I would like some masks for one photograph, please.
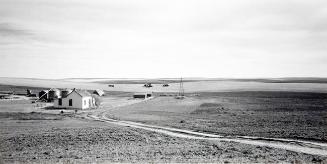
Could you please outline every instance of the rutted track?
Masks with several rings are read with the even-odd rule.
[[[260,146],[264,146],[274,148],[283,149],[295,152],[310,154],[312,155],[327,156],[327,143],[323,143],[306,141],[286,139],[272,138],[255,137],[241,136],[224,136],[213,134],[204,133],[181,129],[167,127],[150,125],[134,122],[117,120],[106,117],[106,112],[101,112],[97,114],[93,113],[92,115],[91,113],[87,115],[87,118],[98,121],[104,122],[121,126],[131,127],[146,130],[164,134],[171,136],[183,138],[194,139],[208,140],[215,141],[225,141],[234,142],[253,145]]]

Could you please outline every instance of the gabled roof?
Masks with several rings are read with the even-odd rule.
[[[79,96],[84,97],[89,97],[92,95],[88,92],[83,90],[78,90],[74,89],[72,92],[67,95],[67,97],[74,92],[76,92]]]
[[[83,97],[90,96],[92,95],[88,92],[86,91],[76,91],[77,93]]]
[[[97,95],[101,96],[105,94],[103,90],[97,89],[96,90],[95,89],[93,93],[95,94],[99,94]]]

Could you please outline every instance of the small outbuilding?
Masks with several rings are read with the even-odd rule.
[[[79,109],[88,109],[96,107],[95,103],[95,99],[92,97],[90,93],[86,91],[78,90],[75,89],[65,97],[57,99],[55,99],[54,103],[54,107],[57,108],[62,108]]]
[[[97,89],[93,91],[93,94],[95,94],[99,96],[104,96],[105,95],[104,91],[100,89]]]
[[[39,92],[39,96],[38,94],[40,100],[44,100],[47,101],[49,97],[48,92],[48,90],[43,90]]]
[[[143,93],[135,93],[133,94],[133,98],[143,98],[144,99],[152,97],[152,93],[149,93],[145,92]]]

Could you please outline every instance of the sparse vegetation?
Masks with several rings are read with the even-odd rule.
[[[37,112],[25,113],[14,113],[4,112],[0,112],[0,118],[9,118],[13,120],[59,120],[63,119],[63,116],[62,116],[55,114],[35,113]]]
[[[201,93],[201,96],[184,99],[183,101],[174,100],[174,98],[168,97],[159,97],[153,100],[143,104],[136,104],[124,107],[111,113],[122,119],[145,122],[151,124],[155,124],[208,132],[230,135],[261,136],[264,137],[290,138],[298,139],[327,141],[327,122],[326,118],[327,112],[327,94],[323,93],[272,92],[237,92],[211,93]],[[181,124],[179,120],[185,120],[188,124]]]
[[[200,114],[204,115],[211,114],[216,114],[225,113],[227,109],[223,107],[223,105],[216,103],[202,103],[197,109],[191,112],[191,114]]]
[[[85,162],[89,163],[96,162],[187,162],[221,162],[225,161],[230,163],[251,162],[258,162],[263,163],[267,161],[275,161],[292,162],[295,160],[303,162],[322,161],[326,158],[309,155],[290,152],[283,150],[269,149],[248,145],[225,142],[215,142],[196,140],[177,138],[164,135],[157,133],[126,127],[119,127],[113,126],[100,122],[92,122],[70,118],[71,119],[54,120],[50,122],[47,120],[34,120],[33,124],[30,120],[21,120],[21,122],[12,121],[4,121],[4,119],[0,119],[0,126],[1,130],[0,145],[1,157],[4,163],[12,162],[27,163],[33,162],[40,163],[55,163],[59,162],[66,163]],[[257,154],[262,154],[263,157],[256,157]],[[14,128],[6,128],[9,126]]]
[[[186,139],[171,137],[161,134],[128,127],[118,127],[100,122],[83,119],[86,111],[74,113],[74,111],[58,110],[44,110],[40,109],[36,112],[36,104],[32,104],[30,100],[0,101],[0,157],[5,163],[12,162],[35,162],[39,163],[74,162],[155,162],[213,162],[238,163],[242,162],[251,163],[255,162],[264,163],[280,162],[315,163],[326,162],[326,157],[314,156],[277,149],[233,143]],[[272,92],[222,92],[218,93],[210,92],[188,94],[184,100],[177,100],[173,97],[168,96],[158,97],[152,100],[144,101],[128,100],[132,93],[122,92],[112,92],[99,100],[102,104],[100,110],[109,110],[109,117],[121,120],[129,120],[158,125],[174,127],[224,135],[240,135],[287,138],[326,141],[327,94],[321,93]],[[123,107],[119,107],[135,101],[139,103]],[[165,96],[173,93],[161,93]]]

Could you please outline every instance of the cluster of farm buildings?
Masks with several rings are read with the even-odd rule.
[[[94,90],[92,94],[90,92],[83,90],[71,89],[73,90],[67,89],[62,90],[56,89],[51,89],[49,90],[43,90],[39,92],[39,100],[47,101],[49,102],[53,102],[54,104],[54,108],[58,108],[85,109],[96,108],[98,104],[97,105],[95,97],[98,96],[103,96],[105,95],[104,91],[103,91],[99,89]],[[133,94],[133,98],[140,98],[144,99],[152,97],[152,93],[146,92],[142,93],[135,93]]]
[[[100,97],[105,95],[105,92],[103,90],[97,89],[91,92],[85,90],[73,89],[60,89],[52,88],[48,90],[41,90],[38,94],[32,93],[32,91],[28,89],[27,88],[27,92],[23,93],[14,91],[10,92],[10,91],[0,94],[0,99],[12,99],[16,98],[15,95],[19,95],[25,97],[25,96],[34,98],[37,100],[32,102],[36,102],[38,101],[47,102],[52,102],[54,108],[63,109],[89,109],[96,108],[100,105],[99,98]],[[135,93],[133,94],[133,98],[141,99],[145,99],[149,98],[153,96],[153,92],[141,92],[139,93]]]
[[[39,100],[47,101],[50,102],[54,102],[54,107],[57,108],[65,108],[80,109],[84,109],[95,108],[97,104],[96,105],[96,100],[94,95],[101,96],[105,95],[103,94],[105,93],[101,90],[94,90],[93,94],[89,93],[89,92],[84,90],[70,89],[61,90],[57,89],[52,89],[48,90],[43,90],[39,92]]]

